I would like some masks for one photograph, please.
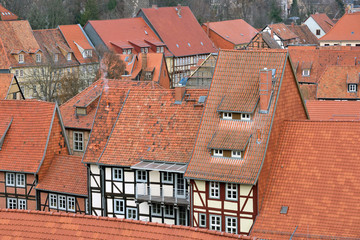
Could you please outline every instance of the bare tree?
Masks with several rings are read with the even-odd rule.
[[[121,77],[125,72],[125,64],[116,53],[112,51],[107,51],[109,52],[105,52],[100,64],[100,70],[106,78],[111,79],[116,79],[121,78]]]
[[[86,82],[82,80],[79,76],[78,72],[74,72],[76,73],[67,74],[63,76],[60,80],[60,86],[58,90],[57,96],[57,100],[59,104],[61,104],[65,102],[69,99],[71,98],[87,87],[87,86]]]

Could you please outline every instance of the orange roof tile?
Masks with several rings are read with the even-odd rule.
[[[98,161],[99,164],[112,165],[132,166],[142,160],[183,163],[187,163],[189,161],[193,148],[203,110],[203,106],[195,106],[200,96],[207,96],[207,90],[187,90],[185,98],[180,105],[175,103],[175,90],[149,90],[131,89],[128,93],[103,154]]]
[[[315,100],[316,98],[316,93],[317,85],[315,84],[300,84],[299,87],[302,94],[304,100]]]
[[[326,33],[334,26],[334,22],[328,17],[326,13],[316,13],[309,16],[322,28],[322,30]]]
[[[249,43],[252,38],[258,33],[258,31],[245,21],[242,19],[237,19],[233,20],[223,21],[217,22],[213,22],[205,23],[202,25],[209,26],[211,30],[215,32],[226,40],[231,42],[235,44],[235,45]]]
[[[347,13],[342,16],[339,20],[324,36],[319,39],[319,41],[338,41],[342,40],[349,41],[360,41],[360,12],[356,12],[352,13]]]
[[[18,18],[18,16],[17,16],[13,13],[9,11],[9,10],[5,8],[0,4],[0,16],[2,21],[15,20],[19,19]]]
[[[360,220],[360,187],[358,174],[360,170],[360,149],[356,147],[359,141],[360,131],[360,122],[328,121],[286,121],[284,125],[279,144],[278,153],[273,160],[268,186],[264,199],[264,203],[252,229],[252,234],[262,239],[289,239],[292,234],[294,239],[355,239],[359,238]],[[280,214],[281,206],[288,206],[287,214]]]
[[[318,83],[316,95],[317,99],[360,99],[359,92],[359,85],[356,92],[348,92],[348,83],[353,83],[356,79],[359,83],[360,73],[360,64],[355,66],[328,66],[324,72],[321,76]]]
[[[8,95],[12,83],[14,78],[14,75],[9,73],[0,73],[0,99],[6,99]]]
[[[360,101],[322,101],[312,100],[310,101],[306,101],[306,106],[311,120],[332,120],[336,121],[351,120],[360,120]]]
[[[0,169],[4,170],[22,172],[35,173],[40,165],[43,158],[53,117],[56,107],[55,103],[46,102],[31,100],[0,100],[0,122],[7,121],[9,117],[13,119],[10,128],[5,137],[5,139],[0,151]]]
[[[319,43],[318,39],[310,30],[307,25],[287,25],[287,26],[289,29],[291,31],[299,37],[299,44],[313,44],[318,45]]]
[[[207,240],[240,239],[255,239],[248,236],[232,234],[204,229],[189,227],[178,225],[172,225],[134,220],[91,216],[60,212],[51,212],[22,210],[0,209],[0,226],[0,236],[7,238],[18,238],[39,239],[48,239],[50,233],[52,239],[144,239],[179,240],[186,239]]]
[[[186,177],[190,178],[242,183],[247,184],[254,184],[261,167],[266,151],[267,140],[269,136],[273,116],[277,99],[278,88],[281,81],[285,63],[287,60],[287,52],[284,50],[250,51],[220,50],[208,97],[193,154],[185,175]],[[277,79],[273,87],[272,98],[269,109],[269,113],[265,114],[260,113],[258,109],[260,104],[257,104],[251,121],[224,120],[220,118],[217,109],[224,95],[235,100],[233,101],[240,104],[246,103],[236,96],[238,95],[248,99],[259,98],[259,75],[260,70],[265,68],[270,69],[276,69],[275,79]],[[261,142],[257,144],[257,137],[251,137],[248,146],[246,156],[242,159],[234,159],[223,157],[216,157],[211,155],[207,147],[215,132],[230,131],[235,132],[244,133],[255,136],[260,129],[262,138]],[[239,144],[244,141],[242,137],[240,140],[233,139],[235,145]]]
[[[202,54],[207,54],[217,52],[217,50],[213,45],[211,41],[201,27],[189,7],[185,6],[178,7],[144,8],[139,11],[138,16],[142,13],[144,14],[159,37],[166,45],[170,52],[177,57],[184,56]],[[180,11],[180,15],[178,15],[178,11]]]
[[[98,57],[91,43],[88,39],[85,32],[82,29],[80,25],[61,25],[57,28],[59,28],[65,39],[67,43],[70,47],[76,58],[80,63],[81,64],[93,63],[97,63],[99,62]],[[84,58],[82,54],[76,44],[77,44],[82,48],[86,50],[93,50],[91,58]]]
[[[287,40],[297,38],[298,36],[294,33],[283,23],[278,23],[276,24],[271,24],[267,26],[271,29],[272,29],[275,34],[279,36],[282,40]]]
[[[82,157],[78,156],[68,155],[55,155],[48,170],[46,172],[44,176],[40,179],[36,189],[44,190],[48,191],[64,193],[80,195],[87,196],[87,169],[81,162]]]

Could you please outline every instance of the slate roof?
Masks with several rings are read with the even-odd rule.
[[[266,151],[267,142],[270,132],[272,120],[277,99],[278,88],[281,81],[284,67],[287,57],[287,52],[284,50],[269,50],[265,51],[246,51],[222,50],[220,51],[212,82],[210,87],[209,94],[195,146],[194,152],[186,172],[185,176],[189,178],[249,184],[255,184],[257,176],[260,170]],[[234,103],[240,100],[239,96],[246,98],[259,98],[259,92],[252,89],[259,89],[259,72],[266,67],[268,69],[276,69],[275,79],[276,78],[268,114],[263,114],[259,112],[259,103],[257,106],[251,121],[244,121],[220,119],[217,109],[224,95],[234,99]],[[253,135],[249,141],[246,155],[242,160],[223,157],[216,157],[211,155],[207,147],[215,132],[222,132],[225,131],[237,132],[242,134]],[[261,142],[257,144],[257,133],[260,129],[261,137]],[[235,145],[240,144],[243,138],[233,139]],[[239,104],[245,104],[245,106],[240,106],[247,108],[245,101],[240,101]]]
[[[318,45],[319,43],[318,38],[312,33],[308,27],[309,26],[302,24],[304,25],[287,25],[288,28],[295,34],[299,37],[299,44],[313,44]]]
[[[273,161],[267,190],[264,199],[264,203],[252,229],[252,235],[262,239],[289,239],[294,231],[293,239],[357,239],[359,235],[360,223],[359,219],[360,213],[360,207],[358,203],[360,199],[360,187],[358,173],[360,169],[360,149],[354,146],[358,144],[360,133],[360,122],[330,121],[285,121],[279,144],[279,151]],[[280,214],[281,206],[288,206],[287,214]]]
[[[2,99],[2,100],[7,98],[12,83],[14,78],[14,75],[9,73],[0,73],[0,99]]]
[[[55,113],[56,107],[55,103],[31,100],[0,100],[0,122],[4,122],[8,123],[12,118],[12,122],[8,131],[0,151],[0,169],[3,170],[20,172],[35,173],[37,170],[43,158],[52,120]],[[0,134],[3,138],[4,133],[3,128]]]
[[[316,13],[309,16],[320,26],[322,30],[326,33],[333,27],[335,23],[324,13]]]
[[[255,239],[248,236],[232,234],[204,229],[190,227],[178,225],[172,225],[119,218],[99,217],[94,216],[60,212],[50,212],[27,210],[0,209],[0,222],[1,226],[0,231],[0,235],[6,238],[18,238],[39,239],[48,239],[50,233],[52,239],[146,239],[159,239],[164,240],[171,239],[176,240],[187,239],[202,240],[245,239]]]
[[[252,38],[258,33],[258,31],[245,21],[242,19],[234,19],[236,20],[231,20],[215,22],[208,22],[203,24],[205,27],[205,30],[208,25],[210,29],[226,40],[236,45],[242,44],[249,43]]]
[[[343,40],[348,41],[360,41],[360,12],[356,12],[352,13],[347,13],[342,16],[339,20],[324,36],[319,39],[319,41],[339,41]]]
[[[1,21],[16,20],[18,19],[18,16],[8,10],[9,9],[4,8],[0,3],[0,13]]]
[[[217,50],[213,45],[213,44],[201,27],[188,6],[179,6],[178,7],[144,8],[139,11],[138,16],[142,12],[148,20],[156,33],[159,37],[166,45],[168,49],[173,55],[177,57],[201,54],[207,54],[217,52]],[[180,8],[181,9],[180,17],[177,13]]]
[[[36,189],[55,192],[78,195],[87,196],[87,169],[81,162],[82,157],[78,156],[70,155],[55,155],[52,160],[51,164],[49,168],[46,172],[40,179]]]
[[[288,40],[293,39],[299,37],[294,33],[283,23],[278,23],[276,24],[272,24],[268,25],[269,28],[273,30],[273,32],[277,35],[283,40]]]
[[[306,106],[311,120],[323,120],[344,121],[356,121],[360,120],[360,101],[324,101],[310,100],[312,101],[306,101]]]
[[[316,97],[319,99],[360,99],[359,92],[359,85],[356,92],[348,92],[348,83],[354,83],[359,82],[360,74],[360,64],[355,66],[328,66],[324,72],[321,76],[317,88]]]
[[[175,103],[175,89],[168,90],[164,89],[158,90],[152,90],[130,89],[125,100],[103,153],[99,160],[95,159],[95,163],[106,165],[131,166],[143,160],[179,163],[188,163],[192,152],[199,126],[203,110],[203,106],[195,106],[200,96],[207,96],[208,90],[186,90],[186,94],[188,94],[180,104]],[[93,134],[90,141],[93,141]]]
[[[80,25],[61,25],[58,27],[64,38],[71,49],[76,59],[80,64],[97,63],[99,62],[98,57],[91,43],[87,37],[85,32],[82,29]],[[84,58],[82,54],[76,44],[77,44],[82,48],[86,50],[93,50],[92,53],[92,57],[90,57]]]

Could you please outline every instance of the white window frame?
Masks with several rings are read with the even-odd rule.
[[[214,151],[213,155],[216,156],[221,156],[222,158],[223,154],[223,150],[217,149],[212,150]]]
[[[23,77],[24,75],[24,70],[20,70],[19,73],[20,71],[20,77]]]
[[[226,183],[226,191],[225,198],[226,200],[237,201],[238,197],[238,185],[233,183]],[[235,194],[235,198],[234,196]]]
[[[209,228],[211,230],[221,231],[221,215],[210,215]],[[212,221],[215,220],[215,223]]]
[[[357,92],[357,85],[355,84],[348,84],[348,92]]]
[[[74,131],[73,134],[73,150],[76,151],[84,151],[84,134],[85,133],[81,132]],[[79,140],[79,136],[81,135],[81,140]],[[77,135],[78,135],[78,137],[74,137]],[[78,144],[76,148],[76,143]],[[81,148],[79,147],[81,144]]]
[[[16,173],[16,187],[25,187],[25,183],[26,185],[25,180],[26,182],[25,174],[20,173]],[[23,179],[18,179],[21,178]]]
[[[27,203],[26,199],[18,199],[18,209],[22,210],[26,210],[27,208]]]
[[[68,196],[67,199],[67,210],[73,212],[77,211],[76,210],[76,204],[75,197],[72,197]],[[72,206],[73,208],[70,207]]]
[[[126,218],[129,219],[133,219],[137,220],[138,216],[137,218],[137,208],[133,208],[129,207],[126,209]],[[129,218],[130,215],[135,215],[135,218],[131,217],[133,218]]]
[[[114,213],[119,214],[124,214],[125,210],[125,201],[122,199],[114,199]],[[118,208],[117,206],[118,203]]]
[[[20,63],[24,63],[24,54],[19,54],[18,57],[18,62]]]
[[[234,158],[242,158],[242,156],[241,151],[236,151],[238,150],[234,151],[235,150],[231,151],[231,157]]]
[[[15,70],[15,76],[18,77],[19,77],[19,70]]]
[[[219,199],[220,197],[220,184],[219,182],[215,182],[211,181],[210,183],[209,181],[209,198],[215,199]]]
[[[92,57],[92,50],[86,50],[86,53],[87,57]]]
[[[89,202],[87,197],[85,200],[85,211],[87,215],[89,212],[89,208],[88,210],[89,206]]]
[[[174,177],[173,173],[169,172],[162,172],[162,182],[164,183],[168,183],[172,184],[173,183],[173,179]]]
[[[174,217],[174,206],[172,205],[165,205],[164,210],[164,216],[167,217]],[[172,212],[172,214],[169,213]]]
[[[72,57],[71,58],[71,53],[67,53],[67,61],[71,61]]]
[[[67,205],[67,201],[66,196],[62,195],[58,195],[58,209],[60,210],[64,210],[66,211],[67,207],[66,209]]]
[[[199,213],[199,218],[198,219],[199,223],[199,227],[206,227],[206,214],[204,213]],[[204,221],[204,224],[201,223]]]
[[[225,232],[230,233],[237,234],[238,224],[238,219],[236,217],[232,217],[226,216],[225,219]],[[235,226],[233,226],[233,223],[235,223]],[[230,226],[229,223],[229,219],[230,221]]]
[[[13,186],[14,188],[16,180],[15,177],[15,173],[6,173],[6,186]]]
[[[153,203],[151,207],[151,215],[154,216],[162,216],[162,207],[160,203]]]
[[[122,181],[123,179],[123,169],[121,168],[113,168],[112,170],[113,178],[111,178],[115,181]]]
[[[58,203],[58,199],[56,194],[49,194],[49,207],[53,209],[57,209]]]
[[[232,113],[223,112],[223,119],[232,119]]]
[[[241,120],[244,121],[250,121],[251,119],[251,117],[249,113],[241,113]]]
[[[303,69],[302,72],[302,76],[310,76],[310,69]]]
[[[136,170],[136,181],[139,182],[147,182],[147,171],[145,170]],[[140,176],[141,178],[139,178],[139,174],[141,174],[141,176]]]
[[[41,54],[37,53],[39,54],[36,54],[36,61],[37,63],[41,63]]]
[[[7,198],[7,208],[10,209],[17,209],[17,202],[18,202],[17,198]],[[9,206],[11,205],[12,207]]]
[[[54,55],[54,62],[58,62],[58,54],[56,52]]]

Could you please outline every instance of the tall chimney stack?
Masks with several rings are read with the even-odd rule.
[[[180,105],[185,94],[186,88],[185,86],[176,86],[175,89],[175,102],[180,103]]]
[[[268,111],[271,96],[272,86],[272,70],[270,69],[265,68],[261,70],[260,71],[259,87],[260,103],[260,113],[267,113]]]

